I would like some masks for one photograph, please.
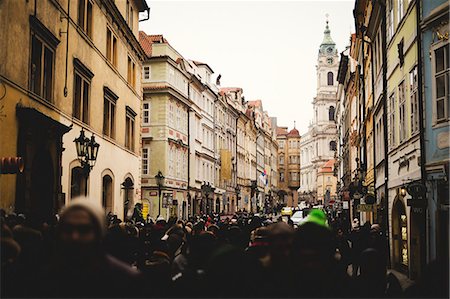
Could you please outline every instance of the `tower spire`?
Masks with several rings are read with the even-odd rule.
[[[324,16],[326,16],[326,24],[324,32],[324,37],[322,43],[321,42],[319,53],[324,54],[334,54],[336,45],[332,38],[331,38],[329,26],[329,15],[328,13]]]

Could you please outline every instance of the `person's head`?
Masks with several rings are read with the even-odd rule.
[[[98,249],[105,233],[105,218],[104,212],[101,206],[97,205],[86,198],[80,198],[70,202],[61,212],[58,233],[58,238],[65,251],[69,249],[71,254],[87,254],[89,250]]]
[[[292,249],[292,254],[294,263],[296,269],[301,269],[302,272],[310,278],[316,279],[327,274],[333,261],[336,247],[333,241],[333,234],[331,230],[326,227],[313,222],[307,222],[298,228],[295,234]]]
[[[354,218],[352,222],[352,229],[355,230],[359,229],[359,220],[356,218]]]
[[[364,250],[361,254],[360,259],[360,275],[363,277],[373,279],[384,279],[386,274],[383,261],[381,256],[377,249],[369,248]]]
[[[277,256],[278,257],[286,257],[289,255],[292,243],[293,238],[294,230],[290,225],[284,222],[278,222],[269,226],[269,240],[271,249],[271,253],[273,257]]]

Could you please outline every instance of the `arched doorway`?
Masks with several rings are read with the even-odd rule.
[[[109,212],[113,212],[113,181],[110,175],[104,175],[102,179],[102,205],[105,210],[105,213],[108,214]]]
[[[86,176],[82,168],[78,166],[71,169],[71,185],[70,198],[73,199],[79,196],[83,196],[87,194],[87,183]]]
[[[35,155],[32,162],[31,179],[30,208],[30,216],[37,220],[43,220],[53,215],[55,211],[55,204],[53,200],[55,191],[54,188],[55,184],[54,171],[52,159],[49,151],[41,148]]]
[[[405,206],[402,200],[397,196],[394,202],[392,213],[392,228],[393,250],[393,255],[394,267],[402,272],[407,273],[408,269],[409,256],[408,247],[408,229],[407,224],[408,224]]]
[[[220,200],[218,197],[215,202],[215,209],[216,213],[220,213]]]

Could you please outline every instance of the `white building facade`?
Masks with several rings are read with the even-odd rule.
[[[336,97],[338,84],[336,80],[339,64],[338,52],[335,44],[330,35],[329,27],[327,22],[324,37],[319,49],[317,67],[316,65],[317,77],[317,94],[313,101],[314,116],[307,132],[301,136],[301,141],[300,145],[301,153],[300,183],[299,194],[300,200],[306,200],[312,202],[316,202],[316,196],[317,186],[316,181],[318,169],[327,161],[334,158],[337,147],[337,130],[335,121],[336,101]]]

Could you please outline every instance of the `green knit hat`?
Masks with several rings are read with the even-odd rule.
[[[326,215],[322,210],[318,209],[312,209],[306,218],[302,223],[303,224],[308,222],[312,222],[324,227],[329,228],[327,221]]]

